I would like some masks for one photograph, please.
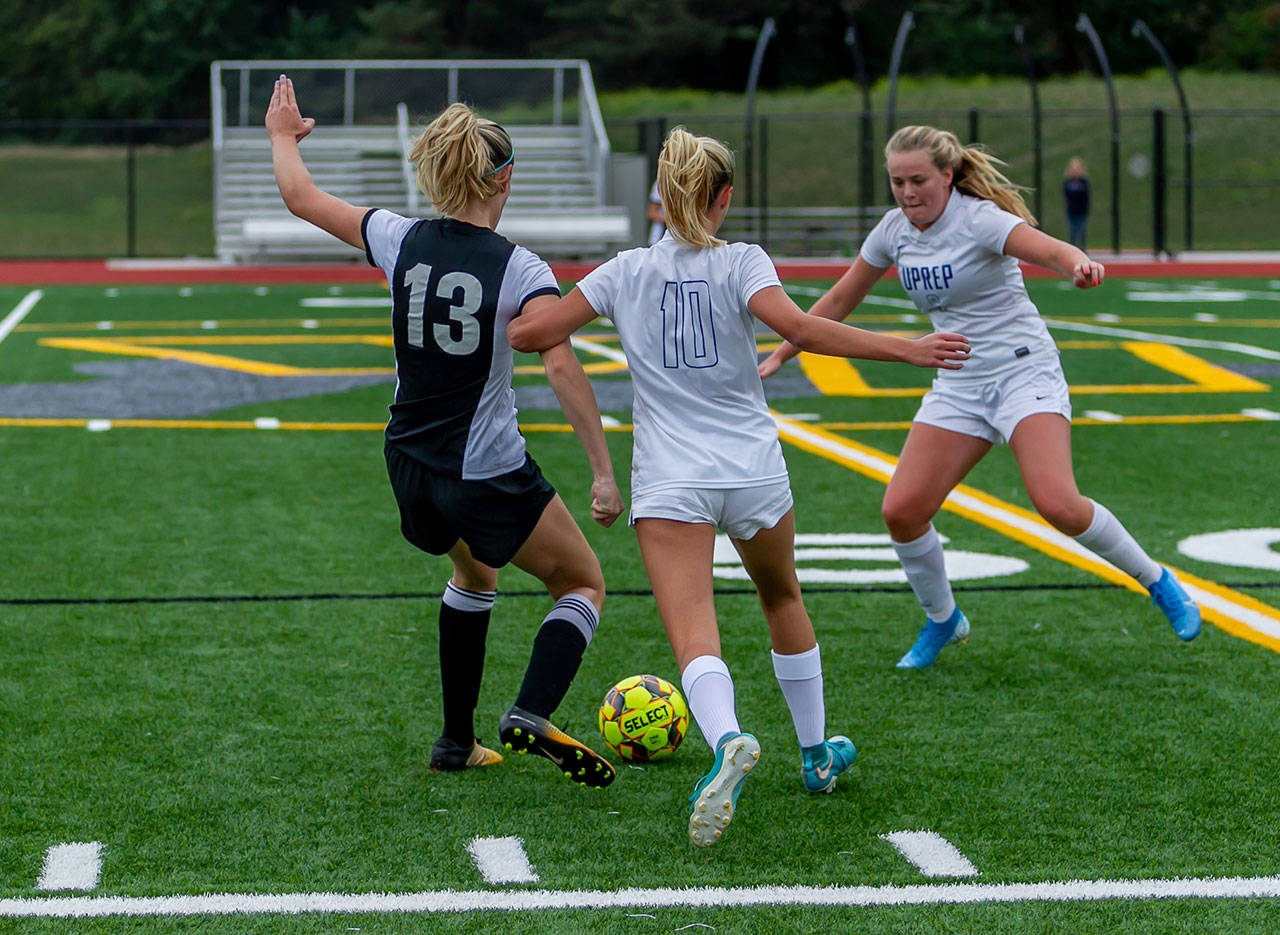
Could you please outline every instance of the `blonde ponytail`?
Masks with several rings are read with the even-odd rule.
[[[496,170],[511,163],[513,156],[512,142],[506,130],[492,121],[479,117],[465,104],[455,102],[433,119],[411,146],[409,161],[415,165],[418,185],[442,215],[449,216],[460,214],[470,201],[487,199],[501,191],[501,184],[495,176]]]
[[[679,125],[670,131],[660,154],[657,179],[666,225],[680,242],[697,247],[723,246],[725,241],[707,232],[704,223],[705,214],[724,188],[733,184],[734,156],[724,143],[709,137],[695,136]]]
[[[928,126],[907,126],[899,129],[893,134],[885,148],[886,160],[891,154],[916,151],[925,153],[938,170],[952,168],[954,187],[966,194],[991,201],[1003,210],[1013,214],[1032,224],[1037,223],[1026,204],[1021,192],[1027,189],[1012,182],[996,168],[1006,164],[988,153],[979,145],[963,146],[953,133]]]

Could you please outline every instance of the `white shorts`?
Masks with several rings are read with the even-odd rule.
[[[638,519],[655,518],[691,523],[707,523],[735,539],[748,540],[761,530],[773,528],[794,505],[789,482],[784,480],[765,485],[741,488],[672,488],[656,491],[633,498],[629,522],[633,527]]]
[[[998,443],[1007,442],[1019,422],[1029,415],[1040,413],[1056,413],[1071,421],[1071,407],[1068,386],[1056,356],[985,381],[935,380],[933,386],[923,399],[914,421]]]

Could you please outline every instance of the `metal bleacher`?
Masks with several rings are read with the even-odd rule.
[[[248,262],[360,258],[360,252],[291,215],[281,202],[272,171],[269,142],[260,122],[276,75],[283,71],[293,76],[304,114],[317,116],[317,127],[300,145],[308,168],[319,187],[355,204],[386,208],[410,216],[434,216],[432,206],[419,191],[406,153],[420,128],[411,125],[410,110],[430,116],[452,100],[473,100],[481,113],[501,122],[512,136],[516,158],[511,193],[498,231],[546,256],[598,256],[634,243],[626,208],[608,204],[609,145],[595,97],[589,66],[582,60],[522,62],[215,62],[212,67],[215,243],[222,260]]]

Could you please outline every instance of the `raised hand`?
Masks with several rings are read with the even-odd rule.
[[[265,124],[270,137],[292,136],[295,142],[300,141],[311,132],[315,125],[314,118],[303,118],[298,108],[292,81],[283,73],[276,81],[271,100],[266,115]]]

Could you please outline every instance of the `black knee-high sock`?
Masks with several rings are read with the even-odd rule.
[[[487,632],[496,591],[480,592],[461,589],[449,583],[442,600],[439,616],[439,654],[444,718],[444,736],[461,746],[469,748],[475,739],[473,717],[477,703],[483,670]]]
[[[598,625],[599,617],[594,605],[581,595],[569,594],[559,600],[544,620],[535,638],[529,664],[515,705],[540,717],[548,718],[564,698],[580,666],[583,654]]]

